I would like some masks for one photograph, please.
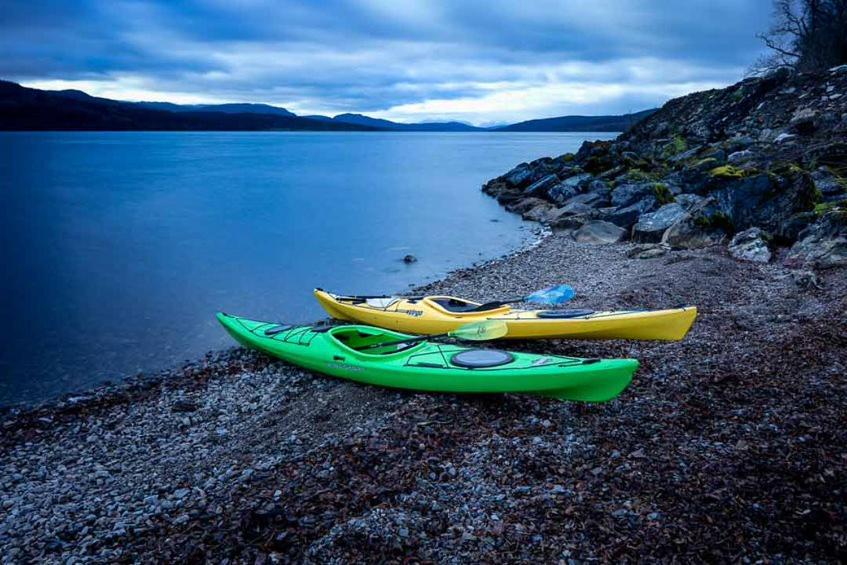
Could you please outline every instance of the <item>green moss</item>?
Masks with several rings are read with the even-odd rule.
[[[806,170],[798,164],[794,162],[778,162],[770,167],[769,173],[784,177],[794,177],[801,174],[806,174]]]
[[[566,162],[570,162],[574,160],[575,156],[573,153],[567,153],[561,157],[562,160]]]
[[[642,169],[631,169],[626,175],[629,180],[635,182],[644,182],[657,180],[658,177],[656,173],[640,170]]]
[[[661,183],[655,183],[653,186],[655,196],[660,206],[666,204],[674,202],[675,198],[673,194],[670,190],[667,184]]]
[[[755,170],[742,169],[731,165],[724,165],[713,168],[709,172],[709,174],[714,177],[729,179],[740,179],[755,173]]]
[[[818,216],[822,216],[831,210],[835,209],[837,207],[837,203],[833,202],[827,203],[820,203],[814,206],[814,213]]]
[[[687,150],[687,142],[685,138],[678,134],[673,136],[673,139],[663,147],[662,156],[665,160]]]

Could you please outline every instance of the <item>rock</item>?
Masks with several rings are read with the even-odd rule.
[[[557,216],[558,209],[549,203],[545,202],[534,207],[530,210],[521,215],[524,220],[533,221],[541,223],[547,223]]]
[[[554,174],[549,174],[536,181],[526,188],[524,192],[524,196],[547,197],[549,189],[551,188],[559,182],[558,176]]]
[[[827,268],[842,265],[847,265],[847,211],[836,209],[827,213],[816,222],[808,227],[799,234],[799,239],[791,248],[785,260],[785,264],[792,267],[808,267]]]
[[[599,194],[603,197],[607,199],[611,189],[606,181],[599,179],[594,179],[588,183],[585,187],[585,192],[591,194]]]
[[[726,150],[731,153],[738,152],[748,148],[756,142],[752,137],[744,135],[738,135],[729,139],[725,144]]]
[[[664,205],[654,212],[645,214],[641,216],[633,227],[632,236],[633,241],[640,242],[653,242],[658,243],[667,229],[684,217],[687,213],[684,207],[675,202]]]
[[[705,200],[705,198],[701,196],[694,194],[685,193],[676,196],[674,200],[677,204],[681,205],[685,210],[690,210]]]
[[[811,108],[803,108],[797,110],[789,121],[789,125],[792,129],[794,131],[802,135],[808,135],[813,133],[817,126],[816,122],[817,112]],[[778,137],[776,141],[780,141]]]
[[[730,154],[727,158],[727,162],[734,165],[737,165],[744,162],[749,160],[756,154],[748,149],[744,149],[746,150],[737,151]]]
[[[611,193],[611,204],[619,208],[628,206],[640,200],[645,196],[655,194],[655,183],[651,182],[636,183],[623,184],[614,189]]]
[[[645,259],[650,259],[659,257],[664,255],[667,253],[670,246],[659,244],[647,244],[643,245],[638,245],[627,251],[626,255],[630,258]]]
[[[815,188],[821,195],[824,202],[829,202],[838,200],[847,190],[847,181],[840,179],[832,173],[829,168],[824,166],[815,170],[811,175]]]
[[[565,208],[566,207],[573,204],[579,204],[588,206],[594,208],[608,205],[609,201],[608,196],[608,191],[605,193],[597,191],[599,192],[590,192],[577,195],[571,198],[564,203]]]
[[[599,218],[596,210],[592,210],[590,213],[570,214],[564,213],[550,219],[547,224],[552,228],[560,230],[576,230],[588,223]]]
[[[601,244],[618,242],[624,239],[626,235],[626,230],[612,223],[606,221],[598,220],[586,223],[574,232],[574,239],[580,243]]]
[[[499,203],[504,206],[508,205],[523,198],[523,196],[520,192],[503,189],[506,185],[504,183],[490,182],[483,187],[483,190],[487,193],[495,197],[498,202]]]
[[[736,234],[732,239],[728,248],[730,255],[737,259],[746,261],[766,263],[770,261],[771,257],[771,253],[765,240],[766,235],[759,227],[753,227]]]
[[[693,249],[707,247],[719,243],[725,239],[726,233],[719,220],[723,218],[717,208],[715,200],[711,198],[707,198],[692,208],[689,212],[673,225],[663,234],[661,242],[669,245],[675,249]]]
[[[414,255],[410,254],[408,254],[403,257],[403,262],[407,264],[415,263],[418,259]]]
[[[814,200],[814,186],[809,175],[804,172],[789,171],[782,175],[761,173],[745,177],[720,181],[724,187],[711,193],[718,203],[718,208],[731,222],[735,229],[743,230],[749,227],[758,226],[772,233],[779,233],[783,223],[793,215],[810,209]]]
[[[174,519],[172,524],[177,525],[182,525],[188,522],[189,522],[190,518],[188,514],[183,514]]]
[[[805,290],[817,289],[821,289],[822,287],[814,271],[808,270],[792,270],[791,275],[792,279],[797,286]]]
[[[518,214],[523,214],[540,205],[550,204],[546,200],[535,197],[528,197],[513,202],[506,206],[507,211]]]
[[[724,163],[727,159],[726,152],[722,149],[718,147],[712,147],[706,151],[702,155],[702,159],[714,160],[714,161],[718,166]]]
[[[582,186],[587,184],[594,176],[589,173],[582,173],[570,177],[550,188],[548,193],[551,199],[560,204],[562,204],[569,199],[578,194],[581,190]]]
[[[774,140],[775,143],[783,143],[791,141],[795,138],[797,137],[797,136],[793,134],[783,133],[777,136]]]
[[[593,212],[594,208],[588,205],[578,202],[572,202],[562,207],[560,210],[562,213],[570,215],[585,214],[589,214]]]
[[[679,162],[683,162],[693,158],[702,150],[702,146],[699,145],[677,154],[670,157],[669,161],[674,163]]]
[[[780,224],[779,228],[776,235],[783,240],[792,241],[796,241],[800,233],[811,224],[818,219],[818,215],[813,211],[794,214]]]
[[[616,209],[607,214],[606,219],[620,226],[627,227],[631,226],[639,220],[640,216],[656,209],[658,205],[657,197],[649,195],[629,206]]]
[[[703,158],[692,165],[688,169],[689,171],[694,172],[707,172],[719,166],[720,164],[718,160],[713,158]]]
[[[511,170],[502,176],[502,180],[511,187],[520,188],[524,187],[531,181],[533,174],[532,168],[526,163],[521,163]]]

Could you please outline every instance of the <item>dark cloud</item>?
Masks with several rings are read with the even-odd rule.
[[[768,0],[655,1],[557,1],[509,2],[502,0],[451,2],[380,0],[331,0],[319,3],[284,1],[84,1],[77,2],[4,0],[0,20],[0,76],[38,86],[87,88],[98,94],[135,99],[261,101],[287,106],[297,111],[365,111],[402,119],[456,118],[477,121],[508,120],[566,113],[622,111],[654,105],[689,90],[734,82],[762,50],[754,34],[766,27],[771,7]]]

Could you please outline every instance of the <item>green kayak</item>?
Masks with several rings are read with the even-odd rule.
[[[562,400],[601,402],[614,398],[628,386],[639,363],[635,359],[599,360],[471,348],[429,341],[400,342],[413,336],[371,326],[355,325],[328,327],[292,326],[251,320],[220,313],[216,317],[231,336],[241,344],[310,370],[362,383],[409,390],[457,393],[521,393],[541,395]],[[391,344],[372,347],[387,342]]]

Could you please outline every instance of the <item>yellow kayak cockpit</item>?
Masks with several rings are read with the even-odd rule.
[[[497,304],[492,305],[479,303],[454,297],[446,296],[429,296],[423,298],[419,302],[424,304],[431,309],[449,316],[460,317],[471,317],[475,320],[482,319],[486,319],[494,315],[508,314],[512,309],[510,306]]]

